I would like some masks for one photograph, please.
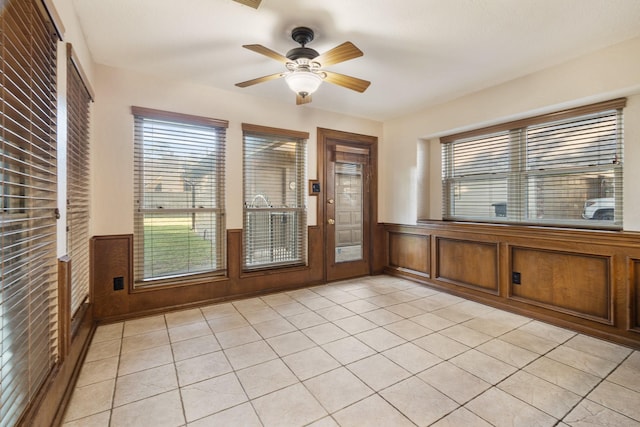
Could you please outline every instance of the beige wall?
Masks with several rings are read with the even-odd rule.
[[[538,72],[411,115],[384,123],[384,135],[380,153],[380,221],[407,224],[415,224],[418,214],[428,213],[429,219],[441,219],[441,207],[440,150],[438,137],[455,132],[624,96],[629,98],[624,114],[625,137],[624,178],[624,230],[640,231],[640,194],[637,189],[640,174],[640,37],[603,50],[567,62],[555,67]],[[427,170],[417,168],[419,151],[429,153],[424,165]],[[417,179],[419,175],[427,177],[426,181]]]
[[[308,151],[308,179],[317,178],[316,139],[316,128],[321,127],[374,136],[382,138],[382,123],[318,110],[304,106],[296,106],[293,102],[294,96],[283,85],[283,96],[292,103],[287,104],[178,81],[173,81],[100,65],[94,65],[96,98],[92,119],[93,127],[91,154],[92,184],[92,205],[91,234],[96,235],[121,234],[133,234],[133,117],[130,111],[132,105],[228,120],[226,163],[226,191],[227,229],[242,228],[242,138],[241,123],[246,123],[309,132]],[[316,221],[316,197],[310,197],[309,202],[309,224],[314,225]]]

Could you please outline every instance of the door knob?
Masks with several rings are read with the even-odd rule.
[[[327,223],[331,225],[335,224],[335,220],[330,218],[327,222],[329,222]]]
[[[330,204],[333,204],[334,203],[334,199],[329,199],[326,201]]]

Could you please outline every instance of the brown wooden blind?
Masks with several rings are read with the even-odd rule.
[[[306,143],[309,133],[243,124],[243,149],[244,217],[243,270],[253,270],[281,266],[300,265],[306,263],[306,229],[307,225],[306,196]]]
[[[0,181],[1,185],[0,248],[0,350],[2,363],[0,385],[0,426],[11,426],[17,423],[54,366],[57,355],[56,271],[56,67],[56,33],[38,0],[10,0],[2,2],[3,8],[0,18],[0,103],[2,125],[0,131]]]
[[[74,59],[72,48],[68,43],[67,48],[67,245],[69,257],[71,261],[71,314],[75,313],[87,298],[89,293],[89,127],[91,95],[83,80],[81,70]]]

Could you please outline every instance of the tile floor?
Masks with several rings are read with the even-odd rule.
[[[449,295],[399,278],[376,276],[269,295],[98,327],[64,419],[64,426],[327,426],[640,426],[640,352]]]

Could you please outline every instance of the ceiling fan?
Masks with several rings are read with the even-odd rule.
[[[236,86],[244,88],[256,84],[284,77],[288,87],[296,93],[296,105],[311,103],[311,94],[317,90],[321,83],[325,81],[362,93],[368,88],[370,82],[365,80],[325,70],[324,67],[347,61],[362,56],[363,52],[352,43],[347,41],[332,49],[322,54],[305,46],[314,39],[314,31],[307,27],[297,27],[292,30],[291,38],[302,46],[288,50],[286,57],[261,45],[255,44],[242,46],[247,49],[284,63],[287,71],[264,76],[236,84]]]

